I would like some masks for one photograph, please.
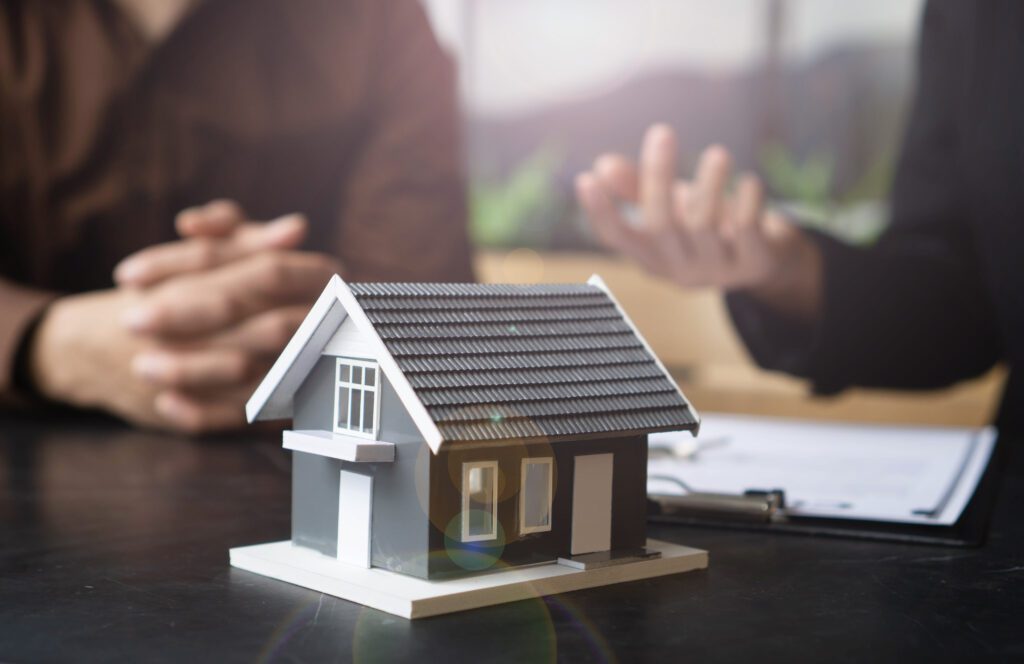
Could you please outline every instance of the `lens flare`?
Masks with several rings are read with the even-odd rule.
[[[467,571],[480,571],[489,569],[498,563],[505,547],[505,534],[500,522],[496,524],[497,534],[497,539],[472,542],[461,542],[462,515],[456,515],[446,526],[444,539],[446,552],[449,559],[458,567]],[[490,514],[484,515],[489,518]]]

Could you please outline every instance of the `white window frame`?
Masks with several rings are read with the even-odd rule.
[[[376,361],[343,357],[336,357],[335,377],[332,400],[333,404],[333,431],[338,434],[376,440],[379,426],[379,418],[381,401],[379,388],[381,377],[380,369]],[[370,431],[362,431],[338,426],[339,418],[339,390],[344,387],[348,389],[348,401],[346,405],[348,412],[347,422],[352,423],[352,410],[353,392],[358,391],[360,395],[358,407],[358,412],[362,418],[365,396],[368,391],[374,393],[373,421]],[[341,381],[341,371],[343,367],[349,368],[349,376],[352,377],[352,370],[358,366],[364,369],[374,369],[375,380],[373,385],[357,384],[351,381]]]
[[[526,534],[551,531],[553,519],[552,509],[553,505],[553,484],[554,470],[553,457],[524,457],[521,463],[519,502],[519,534]],[[526,480],[527,476],[526,469],[528,465],[548,465],[547,507],[548,521],[547,525],[537,526],[527,526],[525,522],[526,510]]]
[[[498,515],[498,485],[499,481],[497,461],[475,461],[471,462],[464,462],[462,467],[461,534],[461,542],[467,542],[485,541],[497,539]],[[469,476],[470,471],[477,468],[492,468],[493,477],[491,503],[492,528],[490,533],[471,535],[469,531],[470,520],[468,516],[470,508]]]

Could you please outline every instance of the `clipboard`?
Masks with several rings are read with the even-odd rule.
[[[984,545],[1006,458],[1006,445],[997,437],[986,465],[969,500],[956,521],[950,525],[893,522],[851,518],[831,518],[787,513],[785,491],[781,489],[749,491],[744,494],[709,493],[697,491],[683,496],[655,495],[648,496],[648,517],[650,522],[803,536],[868,540],[955,547],[976,547]]]

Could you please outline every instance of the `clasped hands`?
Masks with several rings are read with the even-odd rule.
[[[290,215],[265,223],[250,222],[237,204],[222,200],[180,212],[175,221],[181,240],[146,248],[124,259],[115,269],[115,289],[65,297],[54,302],[41,320],[32,344],[30,367],[37,389],[49,398],[77,406],[104,409],[132,423],[190,432],[230,429],[244,424],[244,403],[296,329],[331,276],[341,270],[337,261],[328,255],[297,250],[307,232],[307,221],[300,215]]]

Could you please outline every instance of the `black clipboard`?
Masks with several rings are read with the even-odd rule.
[[[855,539],[956,547],[978,547],[984,545],[1005,462],[1006,452],[1000,436],[995,442],[990,458],[974,493],[958,520],[952,525],[905,524],[853,519],[835,519],[819,517],[789,516],[783,521],[752,522],[731,520],[724,517],[679,515],[666,513],[658,502],[648,499],[648,519],[652,522],[804,536]]]

